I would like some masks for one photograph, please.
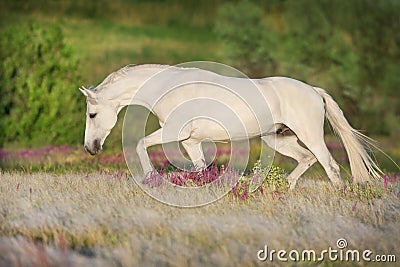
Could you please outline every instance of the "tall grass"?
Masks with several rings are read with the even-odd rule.
[[[398,254],[397,245],[400,241],[399,176],[393,176],[386,186],[382,184],[371,184],[372,190],[381,192],[360,198],[357,187],[337,190],[329,186],[326,179],[304,179],[300,181],[296,190],[277,193],[271,189],[253,193],[246,201],[231,194],[212,204],[201,208],[191,209],[175,208],[158,202],[142,192],[136,184],[128,181],[126,176],[115,173],[65,174],[57,175],[45,173],[26,174],[1,172],[0,197],[1,208],[0,217],[0,266],[29,266],[63,266],[77,266],[81,264],[117,266],[157,265],[180,266],[184,265],[233,266],[252,266],[260,264],[255,254],[267,244],[272,249],[313,249],[320,251],[330,246],[334,248],[337,238],[345,238],[353,249],[370,249],[375,253]]]
[[[346,182],[341,189],[332,188],[323,172],[312,170],[300,179],[295,191],[288,191],[284,171],[276,166],[268,172],[257,164],[248,175],[240,178],[238,183],[229,194],[213,204],[194,209],[181,209],[162,204],[144,193],[136,184],[131,181],[122,156],[111,151],[96,157],[88,157],[81,147],[48,147],[32,149],[0,149],[0,207],[0,266],[64,266],[79,266],[83,265],[104,266],[162,265],[253,266],[259,264],[256,253],[266,245],[275,249],[314,249],[319,251],[335,245],[337,238],[345,238],[354,249],[369,249],[377,253],[394,254],[399,241],[400,213],[400,177],[394,174],[386,176],[382,181],[363,185]],[[186,186],[197,186],[205,181],[193,174],[170,172],[171,182]],[[253,177],[267,176],[259,190],[252,188]],[[214,168],[206,172],[216,179],[218,170]],[[329,145],[333,150],[341,148],[330,141]],[[154,190],[163,190],[155,185]]]

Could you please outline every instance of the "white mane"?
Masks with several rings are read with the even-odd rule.
[[[97,93],[101,91],[107,86],[117,81],[121,78],[126,76],[130,71],[141,69],[150,68],[157,68],[162,69],[166,68],[171,67],[170,65],[154,64],[144,64],[138,65],[130,64],[124,67],[123,67],[118,70],[113,72],[106,77],[102,82],[93,89],[93,91],[97,92]]]

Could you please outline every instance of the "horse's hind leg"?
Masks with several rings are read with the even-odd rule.
[[[327,147],[324,140],[323,131],[323,127],[321,126],[319,131],[317,127],[314,131],[305,132],[303,131],[295,131],[298,137],[305,145],[315,156],[319,162],[320,162],[328,176],[332,184],[335,186],[341,185],[340,170],[339,166],[332,156]]]
[[[338,186],[342,184],[339,165],[337,163],[334,159],[326,146],[325,142],[322,140],[319,144],[315,144],[310,146],[310,149],[312,152],[316,157],[323,167],[329,178],[331,182],[334,186]]]
[[[261,136],[262,140],[269,146],[285,156],[288,156],[296,160],[298,164],[294,170],[290,174],[287,178],[289,183],[290,189],[293,189],[295,186],[299,177],[310,167],[318,160],[315,157],[310,151],[299,144],[297,136],[292,133],[291,135],[284,135],[280,134],[273,136]]]
[[[195,169],[202,169],[206,167],[206,164],[201,144],[202,143],[198,140],[192,139],[188,139],[181,142],[183,146],[187,152],[193,164]]]

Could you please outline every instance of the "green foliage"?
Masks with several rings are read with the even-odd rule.
[[[253,175],[262,178],[266,177],[265,178],[262,183],[262,187],[275,191],[281,192],[285,192],[288,190],[289,186],[288,182],[286,178],[286,171],[278,166],[273,165],[269,168],[262,167],[260,161],[257,161],[253,168]]]
[[[239,199],[246,200],[250,197],[255,197],[253,196],[258,195],[253,193],[260,193],[264,194],[265,190],[272,193],[277,194],[284,193],[288,191],[289,185],[286,178],[286,171],[278,166],[273,165],[268,168],[262,166],[261,162],[259,159],[253,166],[251,174],[248,176],[241,176],[238,181],[237,185],[232,189],[232,195]],[[262,183],[260,186],[260,181]]]
[[[0,79],[0,133],[0,145],[6,143],[16,143],[20,145],[32,145],[77,143],[76,140],[81,139],[84,122],[84,102],[76,87],[79,82],[79,76],[77,70],[78,61],[74,56],[71,47],[65,43],[62,32],[59,26],[55,24],[45,27],[37,23],[29,24],[25,23],[20,25],[13,25],[2,31],[2,37],[0,43],[1,58]]]
[[[307,80],[314,80],[319,83],[323,79],[332,79],[327,85],[337,89],[334,94],[355,127],[362,129],[375,134],[389,134],[394,125],[392,121],[381,119],[390,117],[397,113],[398,100],[394,96],[400,81],[398,76],[395,72],[399,73],[400,46],[399,37],[400,22],[398,18],[400,14],[400,1],[367,1],[363,0],[347,1],[343,0],[337,1],[305,1],[289,1],[285,4],[286,10],[284,17],[291,29],[285,37],[285,42],[289,50],[298,52],[291,62],[292,66],[291,71],[295,73],[303,72],[302,77]]]
[[[221,7],[217,15],[215,26],[215,31],[222,42],[221,55],[226,59],[228,63],[236,67],[240,70],[252,76],[261,76],[266,71],[273,72],[275,67],[275,62],[270,53],[270,47],[274,41],[269,39],[270,36],[263,22],[263,10],[256,5],[248,1],[241,1],[237,3],[227,3]]]
[[[341,0],[335,1],[289,0],[287,1],[268,1],[263,8],[258,2],[240,1],[236,4],[228,3],[221,6],[216,19],[215,30],[222,42],[221,53],[225,61],[243,70],[251,77],[281,75],[296,78],[329,89],[344,110],[346,115],[355,127],[373,134],[396,134],[400,124],[399,115],[398,89],[400,68],[399,62],[400,58],[400,1],[388,1],[357,0],[351,1]]]

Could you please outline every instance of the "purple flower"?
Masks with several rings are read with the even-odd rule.
[[[6,150],[2,149],[0,149],[0,160],[5,159],[9,156],[9,154]]]
[[[358,200],[356,200],[352,208],[352,211],[355,211],[356,207],[358,203]]]
[[[146,185],[150,185],[152,187],[157,187],[164,183],[162,176],[156,171],[151,171],[153,172],[148,173],[143,180],[142,183]]]

